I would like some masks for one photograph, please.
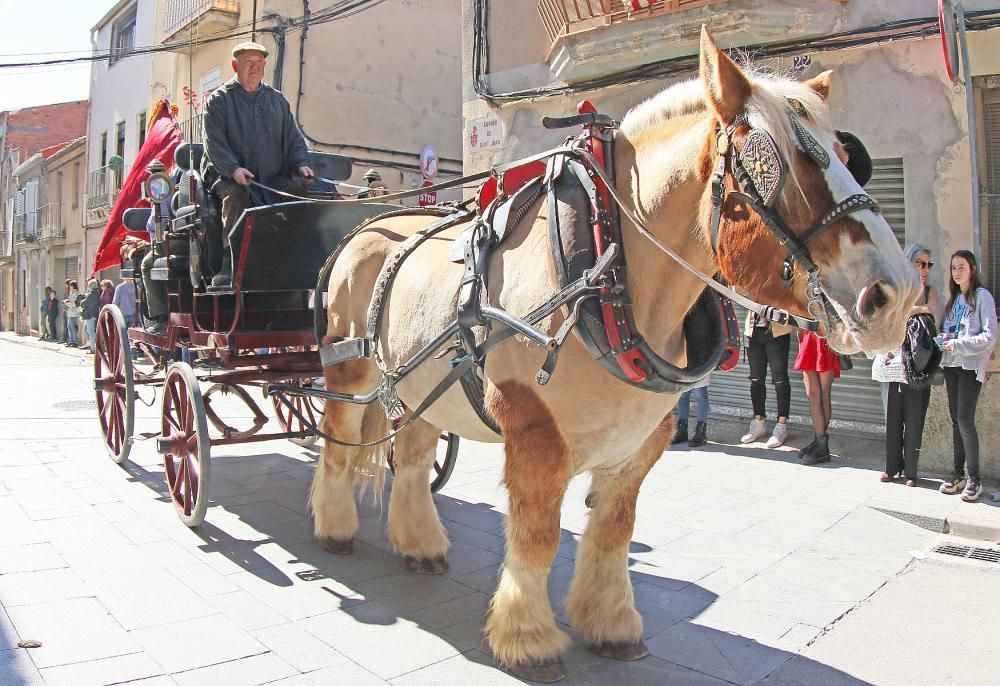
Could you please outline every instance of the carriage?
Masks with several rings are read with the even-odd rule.
[[[140,268],[144,252],[141,248],[122,261],[122,277],[135,280],[137,295],[133,326],[127,328],[124,314],[115,304],[102,307],[97,324],[94,384],[101,429],[110,458],[122,465],[128,458],[135,440],[136,389],[149,386],[161,390],[160,431],[155,444],[163,458],[168,491],[182,522],[194,528],[204,521],[209,499],[212,447],[282,438],[305,447],[317,441],[324,401],[304,394],[258,397],[273,406],[273,417],[264,412],[253,391],[265,391],[270,383],[280,382],[304,390],[322,386],[322,368],[316,339],[314,306],[323,304],[313,297],[317,272],[340,241],[362,221],[400,207],[376,202],[336,205],[316,202],[336,196],[335,182],[350,178],[352,163],[348,157],[311,152],[311,165],[322,179],[311,187],[309,199],[249,208],[232,232],[233,278],[232,288],[214,289],[208,285],[221,260],[221,219],[216,199],[203,187],[198,171],[203,150],[201,144],[187,143],[177,147],[174,158],[181,175],[176,184],[165,174],[155,174],[147,184],[147,196],[164,200],[160,244],[148,278],[166,287],[167,325],[159,332],[142,326],[148,315]],[[430,489],[435,493],[449,478],[457,456],[459,437],[442,433]],[[239,400],[249,413],[248,426],[229,426],[212,405],[222,394]],[[146,231],[150,215],[161,207],[155,201],[153,207],[127,209],[122,220],[134,232]],[[146,364],[136,364],[135,355]]]

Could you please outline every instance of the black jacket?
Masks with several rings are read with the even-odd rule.
[[[83,312],[82,316],[84,320],[97,318],[99,314],[101,306],[101,293],[99,288],[95,289],[91,289],[84,298],[82,304]]]
[[[910,317],[907,322],[907,329],[901,351],[902,361],[908,382],[908,390],[922,390],[930,384],[931,374],[940,364],[942,352],[935,344],[933,339],[937,334],[934,318],[928,314],[918,314]]]

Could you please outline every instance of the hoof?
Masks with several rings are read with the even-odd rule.
[[[589,650],[599,656],[606,658],[623,661],[633,661],[641,659],[649,654],[648,647],[640,640],[633,643],[622,643],[609,642],[588,646]]]
[[[408,571],[419,574],[438,575],[447,573],[450,567],[448,562],[444,555],[440,555],[433,557],[429,557],[417,558],[413,556],[405,556],[405,564]]]
[[[325,548],[328,552],[339,555],[348,555],[354,553],[354,548],[353,539],[349,539],[344,541],[339,541],[335,539],[327,538],[324,543]]]
[[[560,681],[567,677],[567,672],[562,658],[557,656],[549,659],[511,665],[507,670],[516,676],[529,681],[544,683],[552,683]]]

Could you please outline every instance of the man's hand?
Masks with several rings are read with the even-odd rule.
[[[313,181],[314,177],[314,173],[312,169],[307,165],[303,165],[299,167],[299,173],[302,179],[303,185],[308,185]]]
[[[233,172],[232,177],[234,182],[241,186],[248,187],[250,184],[251,180],[255,178],[252,172],[245,168],[239,167]]]

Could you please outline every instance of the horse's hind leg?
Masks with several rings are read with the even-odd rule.
[[[592,488],[588,501],[592,507],[588,525],[577,549],[575,571],[568,598],[567,610],[573,624],[591,650],[602,656],[623,660],[634,660],[645,656],[648,651],[642,641],[643,620],[634,607],[633,590],[627,567],[628,548],[633,530],[637,497],[641,483],[650,469],[660,456],[673,433],[673,419],[669,414],[635,455],[613,473],[592,472]]]
[[[394,475],[389,504],[387,535],[395,550],[405,556],[407,569],[416,573],[441,574],[448,570],[446,555],[449,544],[446,533],[436,510],[430,490],[429,479],[439,441],[440,430],[418,418],[396,437],[393,452]]]
[[[322,457],[316,470],[310,494],[310,504],[314,518],[314,535],[331,553],[344,554],[353,552],[353,539],[358,527],[358,517],[354,493],[355,467],[363,462],[366,449],[340,446],[326,442],[323,449]],[[327,401],[321,429],[328,435],[349,442],[361,442],[364,435],[363,426],[366,406],[333,401]],[[367,360],[352,360],[328,367],[323,371],[327,389],[339,392],[359,392],[372,375],[373,365]]]
[[[509,492],[510,512],[507,522],[507,552],[503,570],[491,606],[485,630],[490,647],[502,665],[518,676],[534,681],[553,682],[566,676],[561,657],[571,643],[569,637],[556,626],[547,591],[547,580],[560,538],[560,507],[572,470],[570,454],[548,410],[533,391],[515,383],[501,384],[500,392],[488,394],[488,407],[503,429],[506,455],[504,479]]]

